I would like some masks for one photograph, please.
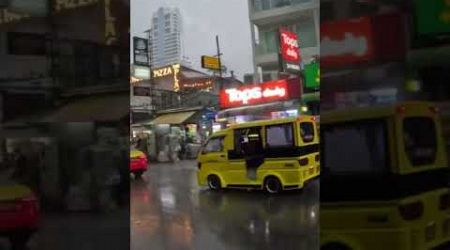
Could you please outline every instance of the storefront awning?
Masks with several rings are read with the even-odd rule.
[[[69,103],[42,119],[41,122],[107,122],[120,120],[129,114],[130,110],[129,103],[129,95],[123,95],[115,94],[117,95],[94,96],[74,101]]]
[[[158,124],[181,124],[183,123],[196,113],[195,111],[191,111],[187,112],[179,112],[175,113],[163,114],[158,117],[151,122],[151,123]]]

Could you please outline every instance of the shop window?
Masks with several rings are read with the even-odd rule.
[[[300,132],[302,139],[304,143],[308,143],[313,141],[315,136],[314,126],[312,122],[304,122],[300,123]]]
[[[278,45],[277,34],[276,30],[267,30],[263,31],[261,30],[259,34],[260,35],[260,39],[259,41],[260,43],[257,48],[259,54],[277,53],[278,49]]]
[[[315,25],[313,17],[306,19],[299,22],[296,26],[295,32],[297,33],[298,38],[300,47],[303,48],[313,47],[317,46],[317,42],[316,31]]]
[[[293,135],[293,127],[292,123],[287,123],[289,124],[282,124],[270,126],[266,127],[266,146],[269,147],[291,147],[295,145],[295,143]]]
[[[214,138],[211,138],[207,143],[204,148],[203,153],[207,153],[222,152],[223,150],[223,143],[224,137],[218,137]]]

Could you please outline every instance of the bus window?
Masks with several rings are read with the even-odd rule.
[[[294,147],[295,145],[293,134],[293,126],[292,122],[287,124],[280,124],[268,126],[266,128],[266,141],[267,139],[266,146],[269,147]]]
[[[315,135],[314,126],[312,122],[304,122],[300,123],[300,131],[301,137],[304,143],[308,143],[313,141]]]
[[[404,119],[403,124],[403,128],[405,148],[406,153],[412,165],[417,166],[425,165],[434,163],[436,156],[437,152],[436,129],[433,119],[425,117],[409,117]]]
[[[261,132],[261,127],[256,127],[252,128],[248,128],[235,130],[234,134],[235,152],[241,157],[245,155],[247,156],[259,154],[263,152]]]
[[[360,121],[342,124],[328,125],[323,125],[322,138],[324,145],[324,150],[323,154],[324,160],[324,164],[323,169],[331,174],[348,174],[350,175],[382,173],[387,169],[388,163],[387,132],[385,121],[381,120],[374,120]]]

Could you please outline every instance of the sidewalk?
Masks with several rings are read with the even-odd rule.
[[[46,214],[42,215],[41,228],[33,237],[29,243],[30,250],[54,250],[58,249],[71,250],[76,250],[83,249],[90,250],[107,249],[111,250],[128,249],[129,247],[130,220],[128,208],[123,209],[106,214],[77,213]]]

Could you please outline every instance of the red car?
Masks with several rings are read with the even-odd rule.
[[[130,151],[130,172],[134,174],[136,178],[140,178],[144,172],[148,170],[148,160],[146,156],[143,152],[134,149]]]
[[[12,183],[0,184],[0,237],[8,237],[14,249],[21,249],[27,244],[28,240],[38,228],[39,214],[39,207],[37,198],[30,189],[22,185]]]

